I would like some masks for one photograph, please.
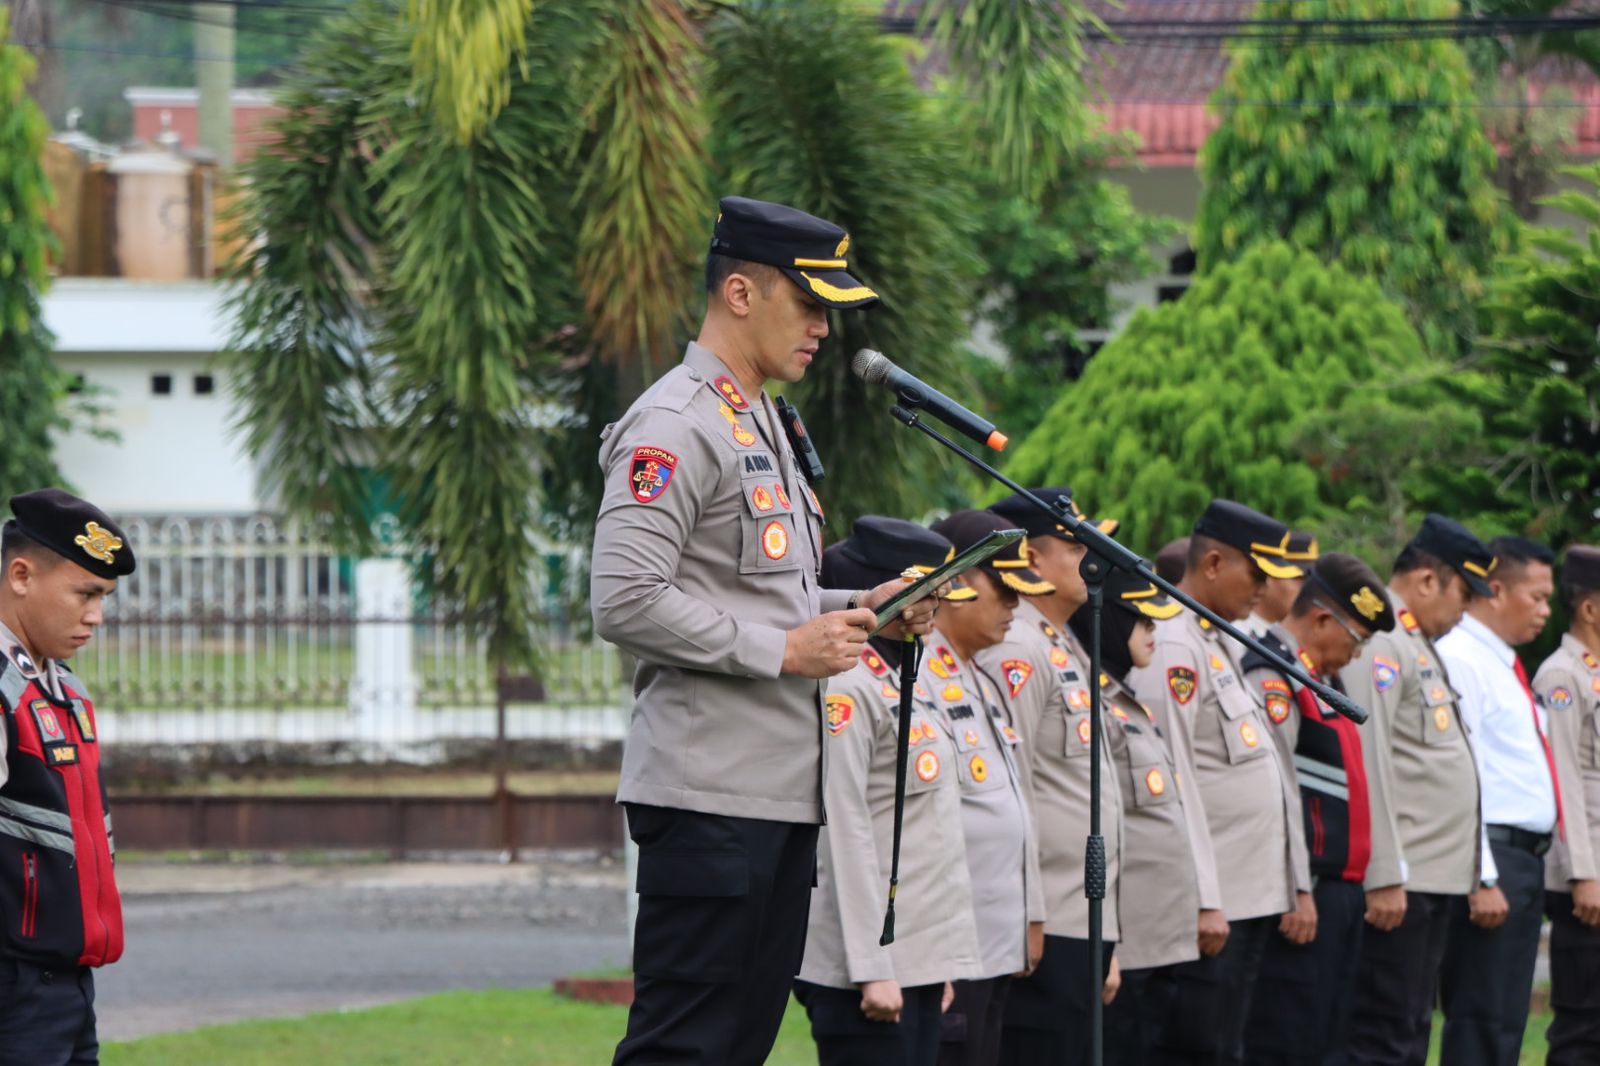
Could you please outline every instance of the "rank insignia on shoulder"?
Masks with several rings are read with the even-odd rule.
[[[854,702],[852,698],[846,695],[829,695],[826,700],[826,723],[830,735],[837,736],[848,726],[853,715],[854,707]]]
[[[1265,697],[1265,706],[1269,719],[1275,724],[1281,724],[1289,718],[1289,699],[1287,695],[1277,692],[1268,692]]]
[[[861,660],[871,673],[881,677],[888,673],[887,665],[878,653],[869,646],[861,653]]]
[[[652,446],[642,446],[635,449],[630,470],[630,487],[636,500],[642,503],[650,503],[659,497],[669,488],[679,458],[668,450]]]
[[[1196,677],[1194,672],[1191,668],[1184,666],[1176,666],[1168,668],[1167,679],[1169,688],[1173,696],[1180,705],[1187,705],[1195,695],[1196,687]]]
[[[1042,632],[1045,636],[1053,641],[1057,637],[1057,632],[1053,626],[1047,622],[1041,622],[1040,627]]]
[[[915,771],[919,779],[924,782],[931,782],[937,778],[940,768],[940,762],[936,752],[929,750],[919,754],[915,761]]]
[[[1372,670],[1372,676],[1374,687],[1379,691],[1385,691],[1394,686],[1400,678],[1400,664],[1395,660],[1381,656],[1374,656]]]
[[[714,380],[713,384],[717,391],[730,405],[741,411],[749,409],[749,404],[736,384],[729,376],[719,376]]]
[[[942,699],[947,702],[953,702],[962,699],[965,695],[964,691],[960,685],[954,683],[950,683],[945,686],[941,694]]]
[[[942,680],[947,680],[950,676],[949,670],[937,656],[932,656],[927,661],[927,666],[930,672]]]
[[[947,646],[939,645],[934,650],[935,659],[944,665],[949,674],[959,673],[960,667],[959,661]]]
[[[1099,679],[1099,683],[1102,688],[1110,687],[1111,679],[1109,673],[1102,672]]]
[[[1314,662],[1306,651],[1303,648],[1298,651],[1298,658],[1300,662],[1305,669],[1314,676],[1319,673]]]
[[[1567,687],[1557,686],[1549,691],[1544,700],[1545,705],[1552,710],[1564,710],[1570,708],[1574,701],[1573,693]]]
[[[1413,613],[1407,608],[1401,608],[1397,613],[1397,618],[1408,633],[1415,634],[1420,632],[1420,627]]]
[[[1093,734],[1090,720],[1086,717],[1078,722],[1076,729],[1077,735],[1082,745],[1087,746],[1091,743]]]
[[[1009,694],[1013,699],[1019,694],[1031,676],[1033,668],[1032,664],[1024,660],[1016,659],[1003,660],[1002,667],[1006,680]]]
[[[1162,796],[1166,790],[1166,784],[1163,776],[1159,768],[1151,768],[1145,776],[1145,782],[1148,790],[1152,796]]]

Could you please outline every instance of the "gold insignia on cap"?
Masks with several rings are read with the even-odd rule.
[[[1359,591],[1350,597],[1350,601],[1358,612],[1369,621],[1375,620],[1383,609],[1383,602],[1370,588],[1364,585]]]
[[[85,528],[85,533],[75,537],[73,541],[92,557],[106,564],[114,564],[114,552],[124,547],[123,541],[94,521],[89,521]]]
[[[850,242],[849,234],[846,234],[837,245],[834,255],[836,258],[845,256],[848,250]]]

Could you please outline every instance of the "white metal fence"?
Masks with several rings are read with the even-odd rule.
[[[450,741],[495,736],[496,682],[483,642],[461,619],[436,610],[410,580],[405,564],[395,559],[360,560],[337,553],[306,524],[258,516],[243,518],[130,520],[121,523],[140,559],[138,571],[120,582],[99,632],[72,664],[94,694],[107,741],[167,745],[274,743],[337,746],[344,757],[433,760]],[[560,602],[551,602],[550,623],[540,631],[541,665],[533,684],[520,686],[508,710],[508,738],[594,742],[620,738],[625,727],[625,690],[614,648],[574,634],[560,623]]]

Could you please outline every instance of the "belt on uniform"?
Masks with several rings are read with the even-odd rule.
[[[1492,843],[1498,843],[1527,851],[1536,856],[1543,856],[1550,848],[1552,841],[1552,833],[1539,833],[1512,826],[1491,824],[1486,827],[1487,838]]]

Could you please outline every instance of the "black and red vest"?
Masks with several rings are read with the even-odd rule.
[[[92,704],[78,679],[63,671],[64,700],[53,699],[38,682],[25,676],[10,659],[0,655],[0,709],[5,716],[7,775],[0,797],[0,954],[55,968],[105,965],[120,958],[124,944],[120,899],[114,878],[112,830],[100,770],[98,738]]]
[[[1325,706],[1312,691],[1278,673],[1294,704],[1288,711],[1299,715],[1298,737],[1293,757],[1302,804],[1310,870],[1313,876],[1362,883],[1371,854],[1371,824],[1367,780],[1358,726]],[[1268,660],[1249,651],[1241,664],[1247,673],[1261,668],[1274,669]],[[1292,653],[1271,631],[1260,639],[1286,657]],[[1302,650],[1300,662],[1313,677],[1321,677],[1314,665]],[[1268,716],[1276,723],[1281,715],[1269,705]],[[1340,691],[1344,689],[1335,677],[1331,683]]]

